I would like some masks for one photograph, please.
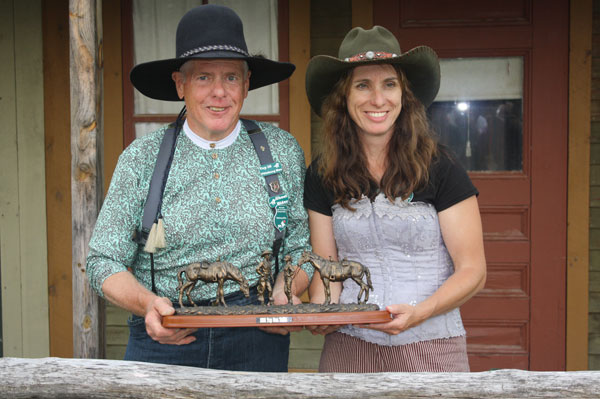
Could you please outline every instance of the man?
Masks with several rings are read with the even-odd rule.
[[[176,271],[193,262],[223,260],[239,268],[253,287],[260,279],[255,269],[264,250],[273,248],[276,231],[284,232],[281,254],[298,258],[301,252],[309,247],[307,217],[302,204],[305,162],[302,151],[291,134],[268,124],[258,124],[270,149],[278,179],[277,184],[266,183],[258,153],[266,146],[255,149],[246,127],[240,122],[239,115],[248,91],[287,79],[295,68],[291,65],[249,55],[243,34],[242,22],[232,10],[223,6],[203,5],[188,11],[178,25],[176,39],[176,58],[145,63],[136,66],[131,73],[132,84],[142,93],[152,98],[171,101],[184,100],[188,115],[183,122],[184,110],[172,128],[165,127],[133,142],[121,156],[90,242],[87,271],[92,287],[109,301],[133,313],[129,321],[130,333],[125,359],[223,369],[263,371],[287,371],[290,329],[273,327],[262,330],[257,328],[167,329],[161,325],[162,316],[175,314],[173,303],[178,299]],[[161,176],[163,190],[158,202],[156,219],[145,244],[147,231],[142,229],[145,203],[151,203],[149,191],[163,138],[171,133],[175,138],[170,148],[169,166]],[[258,303],[255,287],[247,300],[235,284],[228,282],[225,287],[227,305]],[[192,291],[194,303],[207,304],[216,297],[214,284],[202,284]],[[308,267],[294,282],[294,302],[307,285],[311,271]],[[286,303],[282,276],[277,276],[273,290],[274,304]]]

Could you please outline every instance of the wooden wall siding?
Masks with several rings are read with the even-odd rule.
[[[21,283],[19,243],[18,188],[19,184],[17,165],[18,161],[15,78],[15,53],[14,11],[12,2],[1,2],[0,7],[0,13],[3,17],[3,22],[0,26],[0,51],[4,56],[3,61],[0,65],[0,94],[2,98],[0,112],[0,123],[3,128],[3,132],[0,136],[0,265],[2,288],[2,296],[3,356],[18,356],[24,351],[20,329],[13,325],[22,323],[22,312],[20,298],[20,287]]]
[[[104,141],[104,162],[103,166],[104,192],[107,191],[120,154],[123,150],[123,98],[122,75],[121,18],[121,0],[102,0],[102,13],[104,52],[104,127],[103,131]]]
[[[290,352],[288,366],[288,370],[291,372],[314,372],[318,370],[321,351],[323,346],[324,338],[322,335],[313,335],[307,330],[291,333]]]
[[[600,370],[600,0],[593,0],[593,9],[592,72],[591,113],[591,139],[590,162],[590,237],[589,241],[590,251],[589,282],[590,293],[589,300],[589,322],[588,326],[589,336],[589,351],[588,366],[590,370]]]
[[[49,319],[50,341],[50,355],[58,357],[73,357],[71,254],[71,223],[70,148],[70,132],[69,51],[69,39],[68,0],[43,0],[44,60],[44,92],[46,161],[46,208],[47,214],[48,280]]]
[[[340,45],[345,35],[352,27],[352,0],[333,0],[327,1],[311,0],[311,20],[310,29],[311,51],[311,57],[318,55],[326,55],[337,56]],[[315,156],[315,150],[319,147],[321,123],[321,119],[313,112],[311,112],[311,129],[312,133],[311,138],[312,155]]]
[[[369,29],[373,24],[373,0],[352,0],[352,8],[351,12],[352,18],[352,27],[362,27],[365,29]]]
[[[122,360],[124,358],[126,346],[128,341],[129,331],[127,324],[127,320],[130,315],[130,313],[107,302],[106,303],[106,354],[105,353],[106,359]]]
[[[582,0],[570,3],[570,21],[569,118],[568,210],[567,251],[567,307],[566,366],[567,370],[586,370],[588,366],[588,312],[589,258],[589,214],[590,128],[591,82],[592,13],[593,5],[592,0]]]
[[[296,66],[296,70],[289,80],[289,98],[288,109],[293,111],[289,112],[290,131],[298,141],[304,152],[307,165],[311,158],[311,129],[310,125],[306,123],[310,117],[310,107],[305,92],[305,78],[306,70],[310,57],[310,49],[311,47],[309,26],[311,22],[311,17],[310,13],[311,7],[310,0],[292,0],[289,4],[287,19],[289,22],[289,35],[286,36],[289,41],[289,60]],[[283,1],[279,2],[281,8]]]
[[[0,48],[3,58],[0,68],[0,124],[3,128],[0,137],[0,257],[2,278],[3,356],[39,357],[48,355],[48,316],[45,191],[44,163],[43,94],[41,1],[37,0],[0,2],[0,14],[4,18],[0,30]]]

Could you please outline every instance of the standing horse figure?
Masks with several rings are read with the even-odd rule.
[[[369,291],[373,289],[369,269],[360,263],[355,261],[344,260],[340,261],[327,260],[309,251],[304,251],[301,256],[298,265],[310,262],[315,269],[319,270],[325,289],[326,298],[324,305],[330,304],[331,297],[330,288],[330,282],[343,281],[350,278],[356,282],[361,287],[357,299],[359,304],[368,302]],[[366,276],[366,284],[363,280],[363,276]],[[364,294],[364,299],[362,302],[360,297]]]
[[[190,295],[191,290],[194,288],[198,280],[206,282],[218,282],[216,301],[212,305],[220,305],[227,306],[224,299],[224,294],[223,287],[225,280],[232,280],[237,282],[245,296],[249,298],[249,286],[248,282],[240,270],[229,262],[219,261],[211,263],[204,261],[198,263],[194,263],[182,268],[177,272],[177,276],[179,283],[178,289],[179,293],[179,304],[183,308],[183,293],[185,292],[189,301],[192,305],[196,306]],[[182,276],[185,273],[188,281],[184,283]]]

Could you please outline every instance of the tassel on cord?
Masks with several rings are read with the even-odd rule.
[[[154,223],[150,231],[145,245],[144,250],[149,253],[155,253],[157,248],[156,244],[157,238],[157,223]]]
[[[162,217],[159,217],[157,224],[156,232],[155,245],[156,248],[165,248],[166,246],[165,232],[164,228],[163,219]]]

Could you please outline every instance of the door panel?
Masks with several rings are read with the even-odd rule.
[[[374,0],[374,24],[385,26],[397,36],[404,51],[422,44],[432,47],[442,59],[481,59],[497,57],[522,57],[522,147],[512,146],[521,152],[521,167],[485,167],[486,171],[474,171],[469,174],[480,192],[479,201],[484,231],[484,241],[488,270],[488,278],[485,288],[475,297],[461,307],[467,335],[471,369],[475,371],[497,368],[516,368],[536,370],[563,370],[565,365],[566,190],[568,27],[568,0],[548,2],[540,0],[479,1],[469,0],[460,3],[429,0]],[[482,168],[467,159],[467,166]],[[494,150],[494,143],[491,139],[486,145]],[[466,126],[476,126],[467,119]]]
[[[437,0],[404,0],[399,2],[401,23],[403,27],[426,26],[430,27],[454,25],[459,26],[473,26],[480,25],[487,26],[513,24],[526,24],[530,22],[531,8],[530,0],[503,0],[500,7],[498,2],[474,0],[461,0],[459,7],[456,2],[444,2]]]

